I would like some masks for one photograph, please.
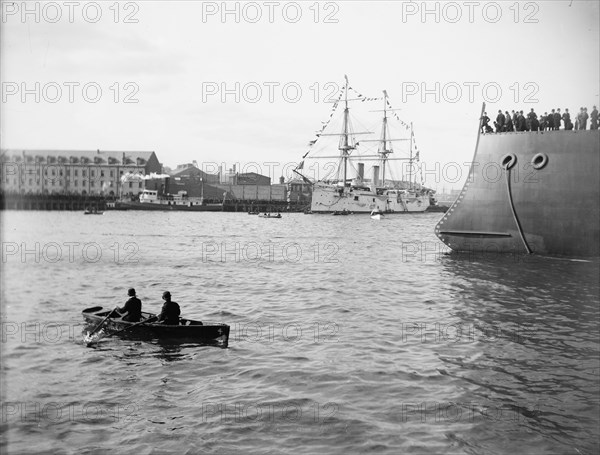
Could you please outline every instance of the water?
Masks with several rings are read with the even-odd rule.
[[[6,453],[95,453],[113,449],[121,453],[417,453],[496,454],[599,453],[599,262],[533,257],[474,257],[446,254],[432,232],[440,214],[398,215],[375,221],[366,216],[285,215],[281,220],[231,213],[177,213],[107,212],[102,216],[84,216],[80,213],[3,211],[2,356],[2,451]],[[81,309],[97,305],[111,307],[124,304],[128,287],[135,287],[146,311],[159,311],[162,291],[169,289],[186,317],[231,324],[230,348],[109,338],[90,348],[83,343]]]

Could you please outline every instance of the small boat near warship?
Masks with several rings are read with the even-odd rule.
[[[96,306],[82,310],[82,317],[91,325],[101,325],[105,333],[114,334],[121,332],[123,336],[127,336],[145,339],[154,339],[205,342],[211,342],[220,344],[227,347],[229,338],[230,326],[222,323],[206,323],[185,318],[180,318],[180,325],[169,325],[152,322],[142,322],[146,320],[153,320],[157,317],[154,313],[142,312],[142,321],[138,323],[125,321],[121,318],[107,317],[114,309],[106,309],[101,306]]]
[[[357,92],[356,98],[349,98],[348,93],[350,87],[345,76],[345,85],[335,102],[329,119],[309,144],[310,148],[294,171],[306,182],[312,185],[312,199],[310,209],[312,213],[331,213],[335,214],[364,213],[368,214],[375,210],[386,213],[423,212],[433,203],[432,191],[412,181],[416,174],[413,170],[413,164],[419,161],[419,152],[413,153],[415,148],[412,124],[403,123],[397,115],[393,114],[405,132],[410,131],[409,137],[391,137],[389,128],[390,118],[388,114],[393,113],[385,89],[382,98],[367,98]],[[383,112],[380,139],[367,139],[357,140],[355,136],[373,134],[369,131],[353,131],[351,123],[349,103],[353,101],[366,102],[364,101],[383,100],[383,110],[373,112]],[[327,173],[324,179],[311,180],[300,172],[304,167],[304,160],[332,159],[338,161],[333,172]],[[338,149],[340,154],[332,157],[329,146],[324,146],[325,156],[319,155],[320,149],[314,145],[325,136],[339,137]],[[403,178],[395,180],[391,174],[390,161],[403,161],[408,164],[408,181]],[[341,133],[326,133],[329,122],[340,105],[343,105]],[[392,144],[397,141],[406,141],[409,145],[408,157],[390,157],[394,152]],[[365,174],[365,164],[369,161],[374,162],[370,179]],[[377,144],[377,149],[368,145],[369,142]]]
[[[377,220],[381,220],[384,216],[385,215],[381,212],[376,210],[373,210],[370,215],[371,219]]]

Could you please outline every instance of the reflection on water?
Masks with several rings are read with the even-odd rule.
[[[108,212],[101,218],[66,213],[4,212],[4,241],[26,246],[33,253],[8,255],[3,266],[3,403],[1,448],[11,453],[100,451],[118,448],[123,453],[191,453],[269,452],[318,453],[598,453],[599,397],[598,330],[599,310],[599,261],[583,262],[531,256],[471,257],[443,253],[432,229],[440,216],[428,214],[386,217],[385,223],[364,218],[287,215],[275,222],[241,214],[211,214]],[[159,312],[163,290],[170,290],[186,318],[230,324],[230,345],[225,349],[189,341],[141,340],[130,335],[107,338],[89,348],[82,342],[82,308],[121,305],[127,287],[135,287],[146,311]],[[43,259],[44,244],[79,244],[78,253],[54,262]],[[81,254],[85,244],[102,251],[98,261]],[[41,246],[37,262],[35,243]]]

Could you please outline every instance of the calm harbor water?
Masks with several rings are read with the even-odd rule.
[[[367,216],[336,217],[321,215],[284,214],[282,219],[264,219],[237,213],[183,213],[107,212],[102,216],[84,216],[80,213],[2,211],[2,402],[0,447],[3,453],[101,453],[113,449],[121,453],[322,453],[591,454],[599,452],[599,262],[536,257],[448,255],[432,233],[440,214],[397,215],[376,222]],[[186,317],[231,324],[230,348],[109,338],[90,349],[82,341],[82,308],[98,305],[110,307],[124,304],[128,287],[135,287],[146,311],[159,311],[162,291],[169,289]]]

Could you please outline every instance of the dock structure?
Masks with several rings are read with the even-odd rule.
[[[110,210],[122,210],[120,203],[116,198],[97,195],[57,194],[22,194],[10,192],[0,194],[0,210],[29,210],[52,211],[82,211],[88,209],[95,209],[103,211]],[[236,199],[234,200],[226,200],[218,211],[229,212],[302,212],[310,206],[310,202],[302,201],[262,200]]]

